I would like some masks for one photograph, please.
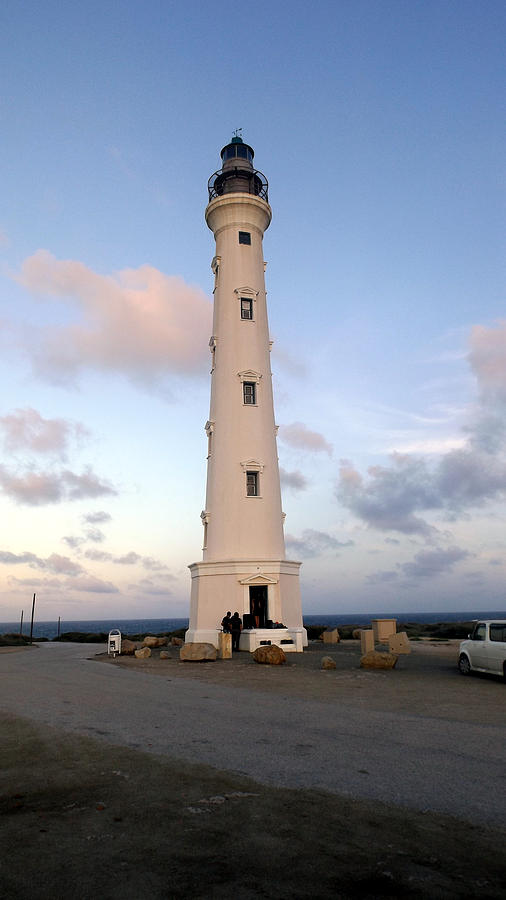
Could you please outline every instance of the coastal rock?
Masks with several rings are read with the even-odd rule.
[[[140,646],[138,642],[132,641],[128,639],[122,639],[121,646],[121,655],[133,655],[135,650],[139,648]]]
[[[213,644],[205,642],[193,642],[185,643],[180,649],[180,659],[183,661],[215,661],[217,657],[217,650]]]
[[[253,658],[255,662],[263,664],[274,665],[283,665],[286,661],[286,656],[283,650],[278,646],[274,644],[261,646],[253,652]]]
[[[134,654],[136,658],[141,659],[147,658],[151,656],[151,649],[148,647],[141,647],[141,648],[134,651]]]
[[[161,652],[160,650],[159,658],[162,659],[169,659],[171,658],[171,654],[167,651],[166,650],[162,650]]]
[[[153,648],[162,647],[167,645],[167,637],[163,637],[149,636],[149,635],[144,638],[142,642],[142,646]]]
[[[323,656],[321,662],[321,669],[327,670],[336,669],[336,662],[332,657],[328,656]]]
[[[171,639],[171,645],[176,647],[180,647],[184,645],[184,640],[178,637],[173,636]]]
[[[394,654],[372,650],[361,657],[360,663],[360,667],[364,668],[383,669],[391,669],[395,667],[398,657]]]

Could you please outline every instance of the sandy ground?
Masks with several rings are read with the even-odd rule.
[[[143,743],[137,718],[137,747],[118,731],[90,738],[83,733],[85,720],[78,713],[65,719],[69,674],[58,691],[55,688],[63,651],[28,649],[17,654],[1,652],[0,896],[9,898],[503,897],[506,877],[505,836],[500,815],[489,824],[482,822],[479,808],[466,810],[465,784],[458,817],[405,806],[407,786],[399,774],[399,802],[395,805],[372,799],[359,799],[352,780],[329,790],[278,787],[233,771],[223,749],[214,765],[204,765],[189,750],[186,759],[164,751],[147,729]],[[353,641],[334,648],[313,645],[302,655],[289,655],[286,667],[264,667],[255,665],[246,653],[231,660],[197,665],[155,657],[145,661],[103,657],[75,662],[80,683],[88,678],[96,692],[97,679],[111,672],[119,691],[126,685],[134,717],[134,681],[137,698],[177,686],[186,707],[197,700],[204,705],[230,695],[260,706],[267,698],[290,709],[338,710],[373,723],[369,741],[380,721],[411,722],[415,710],[422,729],[435,725],[444,733],[489,737],[487,768],[499,763],[491,783],[504,798],[506,768],[496,748],[504,745],[506,688],[498,678],[461,678],[455,670],[456,642],[414,644],[411,656],[400,659],[394,672],[364,672],[357,667],[359,649]],[[300,721],[298,743],[292,745],[303,756],[314,739],[303,718]],[[38,660],[46,659],[53,680],[34,684],[33,672]],[[416,770],[416,746],[405,740],[401,728],[391,741],[401,745]],[[334,655],[338,669],[325,673],[319,669],[322,655]],[[480,776],[479,758],[466,761],[474,781]],[[37,704],[26,699],[25,673]],[[500,729],[503,743],[496,743],[491,756],[490,743]],[[275,742],[267,746],[267,756],[277,756]],[[53,685],[51,703],[44,705],[44,695]]]

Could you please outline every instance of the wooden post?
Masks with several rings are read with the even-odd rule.
[[[22,609],[21,613],[20,626],[20,635],[24,634],[23,633],[23,620],[24,612]]]
[[[60,636],[60,615],[58,618],[57,635],[58,639]]]
[[[30,644],[32,644],[33,627],[34,613],[36,595],[34,592],[33,596],[32,607],[31,617],[30,634]]]

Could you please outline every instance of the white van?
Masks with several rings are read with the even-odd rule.
[[[506,619],[501,620],[488,620],[476,622],[473,630],[468,639],[460,643],[458,667],[461,673],[466,676],[473,671],[485,672],[503,676],[506,681]]]

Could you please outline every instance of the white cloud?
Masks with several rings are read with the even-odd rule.
[[[187,375],[204,372],[212,317],[212,306],[200,288],[187,285],[180,277],[168,276],[148,265],[122,271],[110,276],[99,275],[79,261],[58,260],[45,250],[39,250],[24,262],[17,280],[33,293],[58,298],[75,313],[76,321],[72,324],[49,326],[44,329],[31,349],[32,360],[38,373],[56,383],[66,383],[85,368],[120,373],[139,383],[157,385],[160,379],[171,373]]]

